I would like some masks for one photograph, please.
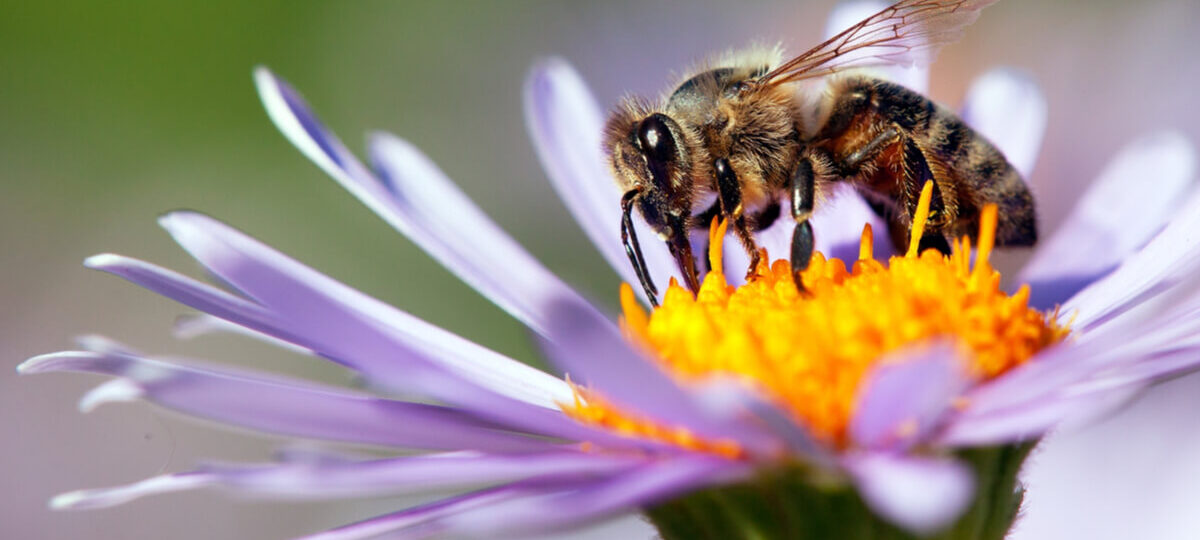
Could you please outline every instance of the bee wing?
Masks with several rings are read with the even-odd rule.
[[[786,62],[758,79],[758,83],[773,85],[828,76],[847,69],[888,65],[927,65],[941,46],[957,40],[965,27],[975,21],[982,9],[997,0],[902,0],[863,20],[808,51]]]

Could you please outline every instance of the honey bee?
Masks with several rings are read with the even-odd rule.
[[[794,222],[790,258],[795,284],[803,291],[800,274],[808,265],[815,245],[810,218],[816,203],[835,182],[852,185],[888,224],[890,237],[899,249],[906,245],[920,192],[927,180],[933,183],[931,210],[920,249],[934,248],[949,254],[949,238],[976,235],[981,208],[991,202],[1000,208],[995,244],[1001,246],[1032,246],[1037,236],[1033,198],[1018,173],[998,150],[953,113],[920,94],[891,82],[850,69],[927,62],[941,45],[955,40],[992,0],[902,0],[798,56],[781,63],[753,57],[716,66],[689,77],[658,104],[627,96],[616,108],[605,126],[604,147],[622,193],[622,243],[648,298],[657,306],[657,290],[648,273],[630,215],[634,207],[670,250],[689,289],[696,292],[700,286],[688,231],[705,226],[718,214],[726,220],[751,258],[749,277],[760,259],[753,234],[771,225],[780,215],[784,200]],[[792,82],[821,81],[825,90],[814,105]]]

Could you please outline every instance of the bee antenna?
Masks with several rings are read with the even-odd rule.
[[[626,254],[634,268],[636,274],[649,300],[653,307],[658,307],[657,290],[649,275],[648,269],[633,225],[631,213],[634,204],[643,192],[639,188],[634,188],[624,193],[621,200],[622,213],[621,238]]]

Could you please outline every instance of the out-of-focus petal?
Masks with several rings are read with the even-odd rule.
[[[902,351],[878,363],[878,367],[867,377],[859,391],[854,414],[849,426],[850,437],[858,447],[876,450],[902,451],[924,440],[931,431],[939,427],[947,412],[970,382],[962,361],[953,343],[941,342],[917,349]]]
[[[1031,306],[1048,308],[1065,301],[1077,292],[1113,270],[1149,241],[1173,216],[1182,217],[1191,210],[1178,211],[1191,190],[1196,174],[1196,156],[1192,145],[1179,133],[1165,132],[1142,137],[1128,146],[1117,155],[1054,234],[1045,240],[1019,275],[1018,281],[1032,284]],[[1099,296],[1093,291],[1083,293],[1071,303],[1076,307],[1090,309],[1104,306],[1080,302],[1085,299],[1102,304],[1114,300],[1112,296]],[[1151,274],[1141,281],[1154,283],[1158,274]],[[1080,310],[1080,316],[1092,317],[1097,314]],[[1105,285],[1098,290],[1109,290]]]
[[[546,296],[579,298],[577,294],[546,269],[480,211],[425,157],[406,143],[393,137],[375,137],[372,147],[373,159],[386,177],[381,181],[358,161],[339,139],[320,122],[298,92],[265,68],[257,68],[255,80],[263,103],[271,119],[281,131],[300,151],[389,224],[415,242],[457,276],[531,328],[540,332],[545,326],[544,315],[539,308],[546,303]]]
[[[884,260],[894,252],[885,222],[874,213],[858,193],[847,184],[836,187],[827,199],[819,205],[813,217],[813,223],[816,249],[828,256],[836,257],[850,264],[858,258],[861,234],[865,224],[871,224],[875,257]]]
[[[211,486],[226,488],[241,496],[252,496],[276,499],[317,499],[389,496],[475,488],[524,480],[551,482],[581,482],[627,471],[641,464],[642,460],[632,457],[594,455],[575,451],[553,451],[544,453],[507,456],[458,452],[447,454],[379,459],[366,461],[303,462],[265,465],[208,465],[189,472],[158,476],[124,486],[77,491],[57,496],[52,504],[57,509],[101,508],[122,504],[144,496]]]
[[[414,538],[426,538],[437,533],[439,529],[427,526],[432,522],[444,517],[482,507],[522,495],[522,490],[503,486],[444,499],[435,502],[372,518],[363,521],[304,537],[298,540],[354,540],[377,539],[385,535],[404,531]]]
[[[1119,540],[1138,538],[1161,540],[1192,540],[1200,528],[1200,515],[1194,511],[1200,472],[1200,432],[1195,413],[1200,407],[1199,378],[1192,376],[1154,389],[1123,410],[1075,430],[1057,430],[1041,441],[1020,474],[1027,491],[1020,518],[1008,538],[1015,540],[1049,540],[1084,537],[1091,540]]]
[[[957,461],[877,453],[850,454],[843,461],[864,500],[877,514],[908,530],[921,534],[928,534],[948,525],[962,513],[971,501],[974,483],[970,470]]]
[[[1126,403],[1143,390],[1143,386],[1128,386],[1123,388],[1115,388],[1102,392],[1095,392],[1079,395],[1057,395],[1037,400],[1032,400],[1011,408],[986,412],[968,411],[948,425],[947,429],[938,435],[937,444],[948,447],[970,447],[994,445],[1033,440],[1044,435],[1051,430],[1085,423]]]
[[[81,408],[91,409],[105,402],[141,399],[196,417],[275,434],[382,446],[427,449],[485,449],[493,451],[529,451],[546,449],[548,442],[498,430],[496,426],[476,419],[456,409],[376,398],[297,380],[224,368],[186,366],[133,356],[90,352],[72,351],[39,356],[26,361],[18,368],[21,373],[72,371],[99,373],[121,377],[99,387],[82,400]]]
[[[1090,333],[1117,320],[1126,325],[1161,315],[1168,306],[1187,302],[1192,299],[1195,287],[1195,279],[1200,273],[1200,235],[1196,234],[1200,227],[1200,191],[1196,191],[1184,202],[1172,221],[1140,251],[1124,259],[1115,271],[1085,288],[1063,305],[1062,313],[1076,316],[1073,325],[1077,332]]]
[[[577,72],[562,59],[552,58],[538,63],[532,70],[526,82],[524,96],[526,123],[539,157],[556,191],[599,251],[625,282],[635,284],[638,280],[625,254],[619,235],[621,221],[620,192],[606,165],[602,147],[603,117],[601,109]],[[670,276],[682,281],[667,248],[641,219],[639,214],[633,221],[652,279],[664,290]],[[637,294],[644,295],[639,287],[634,287]]]
[[[890,6],[893,3],[875,0],[840,1],[830,13],[825,29],[825,39],[830,38]],[[926,94],[928,90],[928,67],[924,65],[916,66],[892,66],[872,68],[871,72],[909,88],[919,93]]]
[[[498,531],[517,533],[538,533],[586,523],[624,511],[633,510],[660,502],[672,496],[703,486],[718,485],[744,478],[752,474],[752,468],[743,463],[702,455],[688,455],[647,465],[571,491],[513,499],[471,511],[457,513],[444,519],[446,534],[493,535]]]
[[[299,354],[311,356],[317,356],[316,352],[312,350],[252,329],[206,313],[197,313],[199,314],[181,316],[177,319],[172,332],[177,339],[191,339],[201,336],[223,333],[235,334],[248,337]],[[97,350],[92,347],[84,346],[89,350]]]
[[[667,425],[681,426],[698,435],[718,439],[732,439],[751,452],[773,453],[778,450],[781,441],[756,425],[707,410],[694,393],[684,388],[625,340],[616,326],[593,310],[580,308],[571,304],[564,304],[554,311],[552,337],[543,346],[549,360],[563,370],[574,383],[593,389],[616,404]]]
[[[760,391],[745,385],[743,381],[714,378],[703,383],[695,389],[700,405],[719,418],[740,419],[761,423],[768,430],[789,446],[789,454],[806,460],[815,465],[824,466],[834,465],[833,455],[825,445],[812,436],[805,427],[798,423],[792,415],[762,396]]]
[[[962,112],[962,119],[970,126],[992,142],[1028,182],[1039,153],[1047,122],[1048,110],[1046,99],[1036,82],[1026,73],[1009,68],[995,68],[978,77],[972,84],[966,96]]]
[[[966,404],[940,436],[942,443],[954,446],[987,444],[1031,439],[1054,427],[1085,422],[1115,408],[1151,384],[1187,371],[1200,362],[1200,342],[1194,337],[1200,330],[1200,317],[1177,318],[1168,313],[1159,319],[1144,321],[1142,325],[1128,328],[1071,346],[1060,346],[1040,356],[1033,362],[989,384],[983,385],[967,395]]]

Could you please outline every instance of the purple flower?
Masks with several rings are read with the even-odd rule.
[[[268,115],[302,152],[377,214],[538,335],[549,360],[575,383],[630,412],[707,440],[731,442],[740,451],[733,457],[579,421],[565,411],[579,397],[572,384],[454,335],[343,285],[222,223],[192,211],[167,214],[159,223],[225,287],[211,286],[143,261],[109,254],[90,257],[86,266],[108,272],[207,314],[184,324],[183,333],[235,330],[340,364],[360,374],[370,391],[357,391],[225,367],[156,359],[101,338],[85,338],[82,349],[34,357],[18,367],[21,372],[82,371],[115,376],[83,397],[84,411],[108,402],[141,399],[197,417],[278,435],[416,452],[394,457],[283,455],[276,464],[210,465],[121,487],[67,493],[54,499],[55,508],[97,508],[147,495],[216,485],[243,494],[282,498],[323,498],[470,491],[320,534],[315,538],[422,537],[439,534],[483,536],[563,529],[631,511],[668,512],[691,493],[751,483],[796,465],[823,481],[848,486],[879,516],[917,534],[939,530],[959,517],[984,493],[975,481],[980,449],[1013,452],[1018,466],[1028,446],[1056,426],[1095,418],[1153,383],[1195,369],[1200,362],[1200,235],[1200,197],[1191,191],[1195,163],[1190,145],[1169,133],[1140,139],[1119,156],[1054,234],[1044,240],[1017,280],[1031,285],[1030,305],[1045,310],[1061,304],[1059,323],[1070,323],[1071,337],[996,378],[980,381],[958,369],[961,351],[947,341],[906,349],[868,374],[843,444],[829,444],[780,405],[730,380],[691,385],[669,374],[627,339],[615,322],[541,265],[481,212],[417,149],[388,133],[371,136],[368,168],[319,122],[298,93],[270,72],[259,68],[254,76]],[[577,74],[562,61],[551,60],[534,67],[525,91],[528,127],[555,188],[599,251],[627,283],[637,282],[617,236],[619,194],[604,166],[600,146],[602,111]],[[999,145],[1023,174],[1033,167],[1047,108],[1034,83],[1011,71],[993,71],[981,78],[969,93],[962,117]],[[876,220],[860,200],[843,192],[816,219],[821,251],[837,255],[858,244],[860,224]],[[676,272],[664,246],[645,243],[645,258],[658,283]],[[771,253],[784,253],[777,230],[761,236]],[[739,249],[726,249],[731,269],[746,263]],[[1140,178],[1153,178],[1156,189],[1145,189]],[[924,73],[904,75],[922,86]]]

